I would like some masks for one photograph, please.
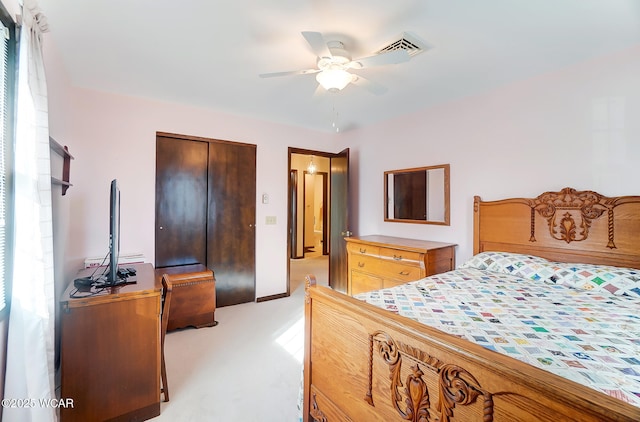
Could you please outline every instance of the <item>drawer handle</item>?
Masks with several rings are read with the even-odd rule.
[[[393,258],[393,259],[398,261],[402,260],[402,256],[400,255],[395,255],[394,253]]]
[[[358,262],[358,267],[360,268],[364,268],[365,265],[366,264],[362,262]]]
[[[364,248],[360,248],[359,250],[361,254],[362,252],[362,254],[366,253],[366,248],[362,249]]]
[[[406,271],[402,271],[398,274],[405,276],[410,274],[410,272]]]

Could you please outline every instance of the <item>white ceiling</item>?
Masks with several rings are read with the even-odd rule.
[[[344,131],[426,108],[447,101],[488,91],[497,87],[640,44],[640,0],[203,0],[38,0],[48,19],[50,31],[47,42],[53,41],[62,58],[72,83],[80,87],[176,102],[323,131],[331,131],[336,111],[338,126]],[[406,63],[363,69],[355,72],[389,89],[378,97],[352,84],[337,94],[314,95],[317,85],[314,75],[301,75],[264,79],[257,74],[315,67],[315,57],[300,31],[321,31],[327,40],[341,40],[354,58],[368,56],[406,32],[420,39],[428,49]]]

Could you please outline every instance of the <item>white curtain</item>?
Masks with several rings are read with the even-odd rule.
[[[5,398],[34,399],[36,405],[25,408],[3,408],[3,420],[7,422],[20,421],[56,421],[56,412],[52,406],[40,406],[40,400],[55,398],[54,373],[54,296],[50,151],[49,147],[47,93],[41,45],[43,32],[47,30],[46,20],[34,0],[24,0],[19,51],[18,97],[15,154],[15,236],[11,307],[9,322]]]

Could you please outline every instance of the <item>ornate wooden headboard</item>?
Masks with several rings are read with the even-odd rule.
[[[580,191],[570,188],[565,188],[558,192],[546,192],[535,198],[515,198],[496,201],[482,201],[478,195],[474,199],[474,254],[484,251],[500,251],[531,254],[557,261],[601,264],[640,268],[640,196],[607,197],[592,191]]]

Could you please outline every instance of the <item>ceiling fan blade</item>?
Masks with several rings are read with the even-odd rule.
[[[406,62],[410,60],[410,56],[406,50],[399,49],[376,55],[366,57],[355,60],[349,63],[349,67],[356,69],[389,64],[396,64]]]
[[[368,91],[376,95],[382,95],[387,92],[387,88],[379,84],[369,80],[359,75],[354,74],[351,83]]]
[[[319,69],[303,69],[305,70],[289,71],[277,72],[260,74],[259,77],[264,78],[278,77],[285,76],[295,75],[308,74],[312,74],[316,73],[320,71]]]
[[[322,34],[318,32],[308,31],[304,31],[301,33],[311,47],[313,52],[317,57],[321,58],[325,57],[329,58],[333,56],[332,55]]]

